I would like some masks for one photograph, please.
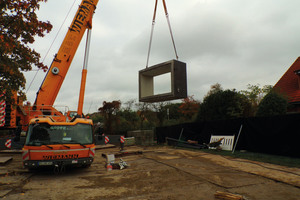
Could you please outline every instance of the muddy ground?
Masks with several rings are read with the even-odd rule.
[[[105,167],[106,159],[102,157],[102,153],[115,153],[119,152],[119,148],[113,148],[97,150],[95,160],[91,167],[85,168],[69,169],[63,174],[56,175],[50,170],[40,170],[32,172],[22,168],[21,159],[21,154],[0,154],[1,157],[8,156],[12,156],[14,159],[5,165],[0,167],[0,198],[16,200],[29,199],[43,199],[47,200],[64,199],[112,200],[116,199],[131,200],[146,200],[150,199],[167,200],[179,200],[183,199],[194,200],[199,200],[203,199],[207,200],[214,199],[216,191],[223,191],[241,195],[246,199],[251,200],[265,200],[269,199],[276,200],[295,200],[300,198],[300,168],[291,168],[245,160],[225,157],[191,150],[178,149],[164,146],[142,147],[133,146],[124,148],[128,152],[142,151],[142,154],[136,155],[130,155],[122,158],[131,166],[123,170],[115,169],[109,172]]]

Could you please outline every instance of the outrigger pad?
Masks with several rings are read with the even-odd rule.
[[[172,100],[186,98],[187,96],[187,84],[186,67],[186,63],[181,62],[177,60],[173,60],[158,64],[139,71],[139,101],[142,102],[151,102],[149,103],[158,102]],[[171,78],[171,91],[166,93],[154,94],[154,77],[165,74],[170,72]]]

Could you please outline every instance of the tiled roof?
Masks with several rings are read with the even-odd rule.
[[[277,88],[282,94],[287,95],[288,98],[290,103],[300,102],[300,89],[298,81],[299,78],[300,80],[300,76],[296,74],[295,75],[295,71],[300,70],[300,57],[298,57],[294,63],[291,66],[279,80],[274,86],[274,88]]]

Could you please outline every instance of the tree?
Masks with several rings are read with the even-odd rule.
[[[266,94],[267,94],[272,90],[272,86],[270,85],[266,85],[261,88],[259,84],[255,85],[252,85],[248,84],[247,86],[247,90],[242,90],[240,93],[244,94],[249,100],[251,104],[251,107],[249,115],[252,116],[253,116],[256,114],[258,107],[259,104]]]
[[[169,104],[165,106],[166,110],[169,110],[168,114],[169,112],[168,120],[176,120],[180,119],[181,115],[182,116],[180,112],[179,113],[179,108],[181,104],[182,103],[171,103],[173,104]]]
[[[40,60],[40,54],[28,46],[35,41],[34,37],[37,36],[42,37],[52,29],[52,26],[49,21],[45,22],[39,21],[35,12],[40,8],[40,2],[45,2],[48,0],[37,0],[33,1],[27,0],[21,0],[17,1],[13,0],[1,0],[0,5],[0,94],[5,91],[6,101],[14,104],[12,97],[16,91],[22,99],[26,99],[24,92],[26,80],[22,72],[31,70],[33,65],[45,71],[47,68]]]
[[[155,122],[157,118],[156,117],[156,113],[151,110],[152,106],[151,103],[141,102],[140,102],[136,104],[136,106],[138,109],[137,113],[140,119],[140,128],[141,130],[151,128],[154,126],[155,126]]]
[[[158,121],[158,126],[163,126],[163,123],[166,118],[167,120],[168,114],[167,107],[165,107],[171,103],[169,102],[159,102],[157,103],[153,103],[152,105],[152,109],[153,107],[155,114],[156,112],[156,117]]]
[[[204,98],[213,94],[220,91],[223,91],[223,89],[221,85],[222,84],[217,83],[213,85],[211,85],[210,90],[209,92],[208,90],[208,92]]]
[[[138,127],[139,117],[137,113],[131,110],[125,109],[120,111],[117,114],[120,120],[120,123],[118,131],[121,132],[126,132],[126,131],[138,129]]]
[[[116,124],[118,123],[118,119],[117,112],[119,111],[121,104],[121,102],[120,101],[116,101],[108,102],[104,101],[103,104],[104,105],[97,110],[103,115],[104,119],[104,125],[105,133],[108,134],[112,134],[113,132],[113,128],[112,124],[114,123]]]
[[[97,122],[104,123],[104,119],[103,115],[102,115],[98,112],[94,112],[96,113],[89,114],[90,118],[92,119],[94,124],[99,123]]]
[[[218,120],[236,118],[245,116],[245,111],[248,109],[246,109],[249,104],[246,97],[242,94],[234,90],[230,90],[226,89],[228,90],[221,90],[211,93],[204,98],[203,102],[200,106],[199,112],[198,115],[197,120]]]
[[[194,96],[188,96],[188,97],[182,100],[182,104],[179,107],[179,112],[183,115],[184,119],[188,121],[192,120],[192,119],[199,111],[200,102],[195,100],[193,97]]]
[[[262,100],[259,105],[258,108],[256,115],[257,116],[270,116],[286,114],[287,110],[288,102],[287,98],[277,92],[272,90],[272,91],[267,94]]]
[[[131,111],[136,101],[135,99],[130,99],[132,100],[129,100],[124,103],[121,104],[125,106],[124,107],[123,110],[126,111]]]

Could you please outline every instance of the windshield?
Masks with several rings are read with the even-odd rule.
[[[79,144],[84,145],[93,143],[92,130],[92,126],[88,124],[78,124],[70,126],[66,125],[50,125],[46,123],[42,123],[38,124],[33,124],[29,126],[29,128],[26,140],[25,145],[31,145],[36,146],[52,144]]]

